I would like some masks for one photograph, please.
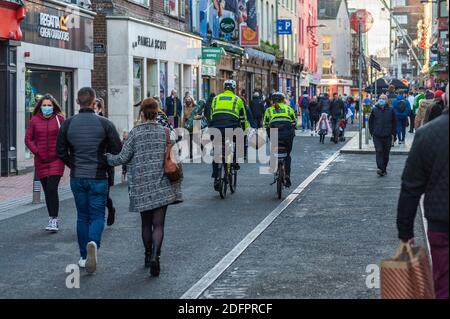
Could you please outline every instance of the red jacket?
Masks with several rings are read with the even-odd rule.
[[[35,156],[34,157],[35,168],[37,176],[41,179],[52,175],[61,176],[64,174],[64,163],[57,157],[56,146],[59,127],[57,119],[55,114],[47,119],[39,112],[37,115],[33,116],[26,131],[25,142],[26,145]],[[61,126],[65,118],[62,115],[57,115]]]

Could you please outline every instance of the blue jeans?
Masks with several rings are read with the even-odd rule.
[[[397,118],[397,133],[398,139],[399,141],[403,141],[405,140],[406,130],[406,123],[407,119],[405,118],[401,119]]]
[[[308,129],[310,129],[310,115],[308,110],[306,110],[302,109],[302,128],[303,130]]]
[[[85,260],[87,256],[86,246],[88,242],[93,241],[96,243],[98,248],[100,247],[101,238],[104,227],[105,217],[105,211],[108,189],[108,183],[107,179],[102,180],[81,178],[71,178],[70,183],[71,189],[73,193],[78,215],[77,216],[77,232],[80,255]]]

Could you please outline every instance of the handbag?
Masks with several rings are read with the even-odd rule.
[[[175,182],[179,180],[181,177],[181,166],[173,159],[173,155],[172,150],[173,146],[170,142],[170,134],[168,129],[165,129],[166,137],[166,148],[164,166],[164,172],[171,182]]]
[[[396,252],[395,256],[391,259],[381,260],[380,285],[382,299],[435,299],[432,271],[426,249],[422,247],[412,247],[410,243],[401,242]]]

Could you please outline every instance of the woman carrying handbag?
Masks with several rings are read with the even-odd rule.
[[[106,154],[109,165],[116,166],[126,164],[128,169],[129,183],[130,212],[137,212],[141,214],[142,227],[141,231],[145,252],[145,267],[149,267],[151,276],[159,276],[161,248],[163,242],[165,217],[168,205],[176,204],[182,201],[181,184],[182,178],[180,168],[182,164],[175,165],[175,173],[171,168],[166,174],[167,166],[166,158],[171,156],[166,153],[173,147],[168,145],[168,129],[161,125],[157,120],[159,107],[158,102],[152,98],[147,98],[140,104],[140,123],[131,130],[120,154],[116,155]],[[170,140],[171,145],[175,142]]]

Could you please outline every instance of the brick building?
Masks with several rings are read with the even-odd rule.
[[[119,130],[131,129],[137,116],[137,108],[132,106],[149,96],[159,96],[163,104],[172,89],[176,89],[181,97],[188,91],[196,100],[200,95],[200,88],[199,73],[201,49],[201,38],[189,33],[189,14],[188,1],[182,0],[129,0],[92,0],[92,8],[97,14],[94,23],[94,70],[92,74],[92,84],[100,96],[105,99],[108,117],[117,125]]]

